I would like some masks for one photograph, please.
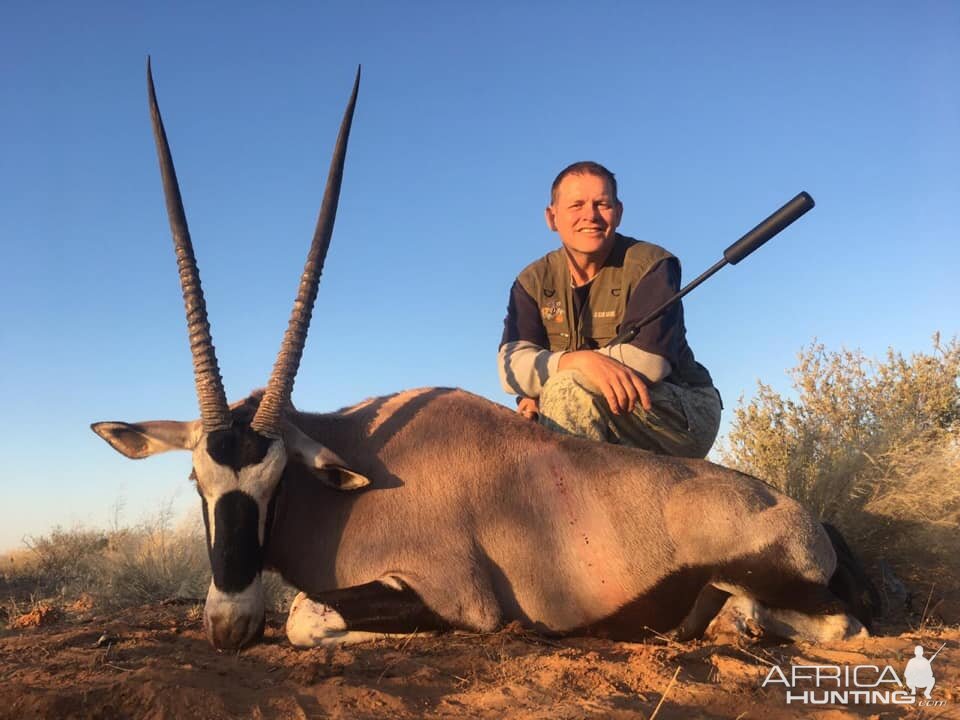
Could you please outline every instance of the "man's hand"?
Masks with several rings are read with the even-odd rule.
[[[539,408],[537,399],[534,398],[524,397],[520,401],[517,407],[517,412],[527,419],[535,421],[539,418]]]
[[[648,411],[652,408],[646,383],[642,376],[627,366],[613,359],[590,350],[565,353],[559,360],[558,369],[563,370],[575,369],[582,373],[584,377],[602,392],[613,414],[632,413],[638,400],[643,408]]]

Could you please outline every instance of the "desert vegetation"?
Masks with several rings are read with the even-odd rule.
[[[764,479],[804,503],[826,521],[837,525],[867,564],[892,610],[902,601],[928,615],[938,613],[954,624],[960,619],[960,443],[960,344],[955,338],[945,343],[935,334],[931,351],[906,357],[891,349],[883,360],[868,359],[858,350],[829,350],[817,342],[803,349],[791,374],[794,393],[784,394],[761,382],[754,397],[740,403],[721,452],[722,463]]]
[[[153,603],[202,603],[211,578],[200,514],[177,520],[168,506],[160,509],[153,517],[132,525],[123,524],[119,510],[113,513],[115,519],[106,530],[86,527],[55,528],[45,535],[25,538],[23,548],[0,557],[0,588],[3,614],[11,624],[24,617],[31,618],[25,622],[36,624],[59,616],[64,608],[109,610]],[[265,573],[268,607],[280,610],[289,603],[296,592],[273,573]]]

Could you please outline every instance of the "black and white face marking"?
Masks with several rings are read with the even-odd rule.
[[[262,566],[262,536],[259,530],[259,506],[248,494],[240,490],[229,490],[216,501],[211,520],[206,521],[208,549],[213,582],[220,591],[237,593],[246,589],[254,579]],[[202,498],[204,518],[210,517],[210,509],[206,499]],[[221,529],[215,538],[211,537],[210,525]]]
[[[216,647],[224,649],[238,648],[254,639],[262,630],[264,618],[264,602],[260,576],[269,506],[287,461],[286,451],[282,440],[266,438],[244,425],[210,433],[203,437],[193,452],[194,473],[202,500],[212,578],[207,597],[204,616],[208,636]]]

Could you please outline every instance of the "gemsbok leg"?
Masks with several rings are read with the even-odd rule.
[[[450,625],[429,609],[412,589],[394,577],[361,585],[309,595],[300,592],[292,602],[286,626],[287,637],[296,647],[310,647],[351,644],[386,637],[392,637],[450,629]]]

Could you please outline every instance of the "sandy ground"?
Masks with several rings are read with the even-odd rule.
[[[30,616],[0,633],[0,718],[382,718],[693,718],[960,718],[960,629],[927,629],[820,647],[751,641],[729,635],[684,645],[656,636],[643,643],[623,643],[584,638],[546,639],[511,628],[492,635],[453,634],[381,640],[348,648],[296,650],[283,637],[283,615],[269,615],[265,641],[236,655],[214,652],[203,634],[198,605],[149,605],[106,614],[81,609]],[[918,641],[928,649],[947,644],[933,664],[937,682],[931,697],[942,704],[930,707],[884,705],[811,707],[786,704],[783,685],[760,686],[774,663],[788,672],[791,664],[890,664],[900,676]]]

